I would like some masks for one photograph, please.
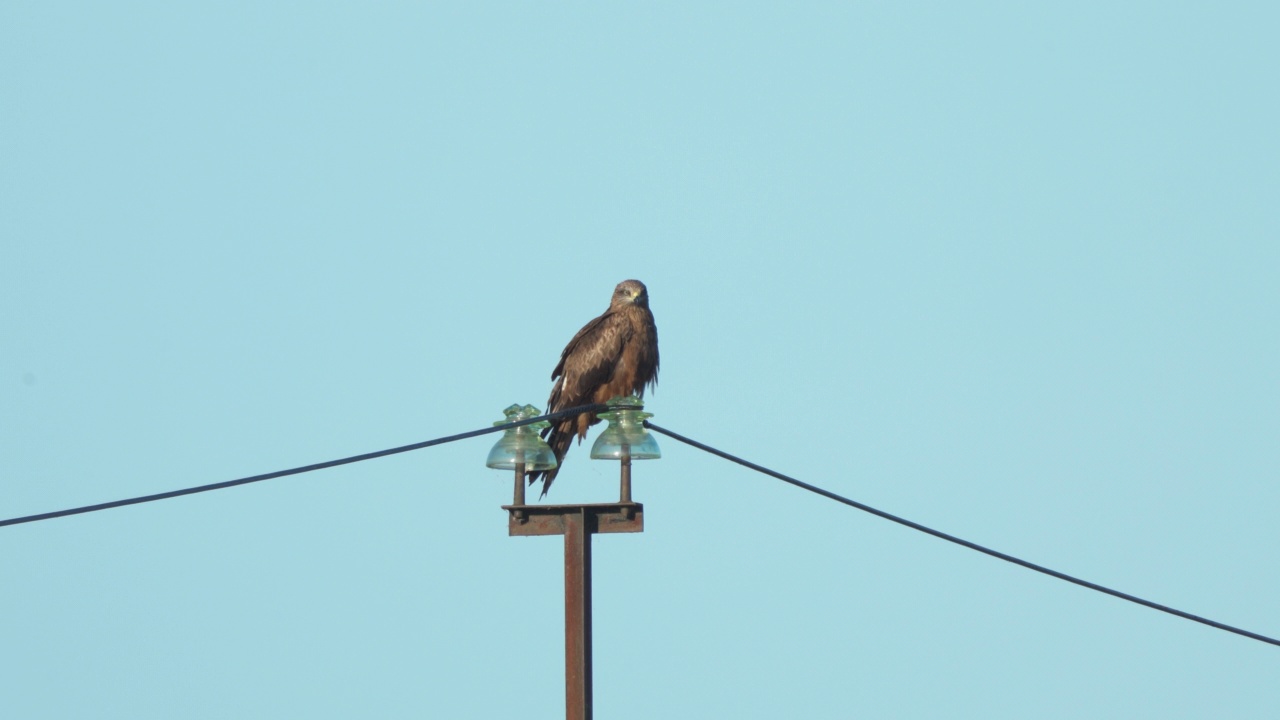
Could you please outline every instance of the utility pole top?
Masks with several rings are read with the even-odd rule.
[[[609,425],[593,445],[592,459],[617,459],[620,463],[619,502],[559,505],[529,505],[525,503],[525,472],[555,466],[555,457],[534,429],[545,422],[507,430],[492,450],[486,463],[490,468],[514,470],[513,504],[502,506],[509,514],[508,532],[510,536],[564,535],[566,706],[566,720],[593,720],[592,682],[591,535],[599,533],[643,533],[643,505],[631,500],[631,464],[633,459],[653,459],[661,457],[657,444],[642,424],[651,414],[645,413],[638,397],[611,399],[609,411],[598,413]],[[506,419],[497,425],[538,417],[536,407],[512,405],[505,411]]]

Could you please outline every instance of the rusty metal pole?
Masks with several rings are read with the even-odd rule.
[[[591,535],[585,511],[564,515],[565,556],[566,720],[592,720],[591,558]]]
[[[565,544],[565,627],[566,717],[570,720],[591,720],[593,699],[592,682],[591,535],[602,533],[638,533],[644,530],[644,509],[642,503],[615,503],[571,505],[519,505],[503,506],[509,513],[508,531],[511,536],[563,535]]]
[[[520,506],[525,505],[525,485],[526,463],[522,462],[517,462],[515,466],[514,498],[513,505]]]
[[[525,461],[524,449],[518,449],[516,456],[514,483],[514,490],[513,505],[518,506],[525,506],[525,478],[527,465]],[[519,519],[523,519],[524,513],[521,511],[514,514]]]
[[[632,502],[631,493],[631,463],[630,446],[624,443],[621,447],[620,494],[620,503],[628,503]]]

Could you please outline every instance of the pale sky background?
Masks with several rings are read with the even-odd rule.
[[[230,479],[486,427],[512,402],[544,404],[559,351],[626,277],[647,282],[661,338],[661,382],[647,404],[657,423],[863,502],[1074,575],[1271,636],[1280,635],[1280,91],[1280,13],[1274,3],[643,3],[75,3],[6,1],[0,19],[0,519]],[[563,718],[562,547],[558,538],[507,538],[508,475],[483,467],[494,435],[366,463],[191,497],[0,529],[0,696],[6,718]],[[1280,708],[1280,649],[1106,597],[910,531],[659,437],[664,459],[636,465],[635,497],[646,504],[647,532],[596,539],[595,695],[597,718],[1260,718]],[[587,460],[587,447],[574,447],[549,499],[561,503],[613,499],[617,467]]]

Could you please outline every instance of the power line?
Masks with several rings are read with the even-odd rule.
[[[406,452],[505,430],[546,420],[554,420],[587,412],[598,412],[607,410],[609,406],[602,404],[580,406],[549,414],[388,449],[267,473],[226,481],[148,495],[9,519],[0,521],[0,527],[39,521],[200,493],[315,471]]]
[[[1280,640],[1222,623],[1084,580],[1001,552],[872,507],[732,455],[646,421],[645,427],[693,447],[852,507],[910,528],[1005,561],[1093,590],[1189,620],[1276,646],[1280,646]]]
[[[704,444],[646,421],[646,427],[688,445],[838,502],[910,528],[1028,569],[1143,606],[1279,647],[1280,640],[1222,623],[1084,580],[1001,552],[892,514],[791,477]],[[226,481],[114,501],[14,518],[0,521],[0,527],[15,525],[92,512],[216,490],[334,467],[425,448],[544,421],[549,421],[589,412],[600,412],[608,409],[609,405],[594,404],[580,406],[548,414],[401,446],[293,468]]]

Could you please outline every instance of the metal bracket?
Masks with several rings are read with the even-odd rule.
[[[565,519],[567,515],[577,515],[583,518],[586,531],[590,534],[603,533],[634,533],[643,532],[643,505],[639,503],[625,502],[573,505],[503,505],[503,509],[509,511],[509,536],[561,535],[565,534]]]

